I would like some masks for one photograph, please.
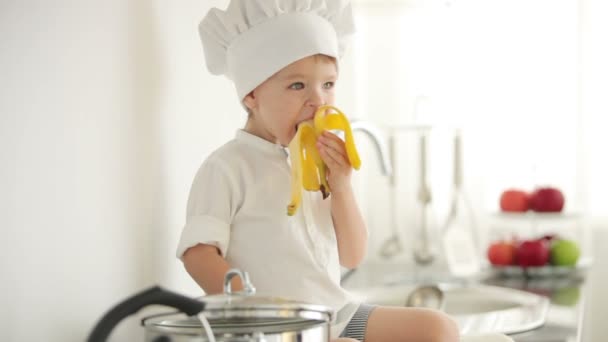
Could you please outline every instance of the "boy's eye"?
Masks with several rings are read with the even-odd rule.
[[[327,82],[323,84],[323,87],[326,89],[330,89],[334,87],[335,83],[330,81],[331,82]]]
[[[288,87],[291,89],[293,89],[297,90],[302,89],[304,88],[304,84],[301,82],[297,82],[292,84]]]

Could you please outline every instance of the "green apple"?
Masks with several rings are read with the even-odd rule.
[[[580,255],[580,251],[578,246],[576,242],[571,240],[563,239],[558,239],[552,243],[550,251],[550,260],[552,265],[561,266],[575,266],[577,262]]]

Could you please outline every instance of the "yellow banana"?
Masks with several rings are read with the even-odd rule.
[[[324,199],[328,197],[331,191],[326,177],[327,167],[322,160],[316,147],[317,138],[324,130],[342,130],[345,134],[345,145],[348,159],[353,168],[359,170],[361,163],[355,144],[351,128],[347,118],[340,110],[332,106],[322,106],[316,112],[313,120],[302,122],[298,127],[296,135],[289,144],[288,148],[290,153],[291,167],[291,201],[287,208],[288,215],[293,216],[301,204],[302,189],[309,191],[321,191]]]
[[[352,167],[357,170],[361,167],[361,162],[355,144],[349,121],[341,111],[335,107],[331,106],[321,106],[316,112],[314,118],[314,125],[317,136],[326,130],[342,130],[345,134],[345,145],[349,161]]]

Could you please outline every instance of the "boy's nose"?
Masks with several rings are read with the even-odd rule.
[[[327,104],[329,100],[329,94],[322,88],[309,88],[308,97],[305,103],[305,109],[304,120],[309,120],[314,118],[314,115],[317,109],[322,106]]]
[[[316,90],[312,90],[308,102],[308,106],[312,107],[315,109],[325,104],[326,100],[322,91]]]

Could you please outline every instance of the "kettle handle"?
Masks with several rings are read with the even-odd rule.
[[[100,342],[105,341],[117,324],[125,318],[137,312],[144,307],[150,305],[157,304],[169,306],[177,309],[191,316],[203,311],[205,303],[185,296],[162,289],[158,286],[154,286],[130,297],[112,308],[100,319],[87,339],[88,342]]]

